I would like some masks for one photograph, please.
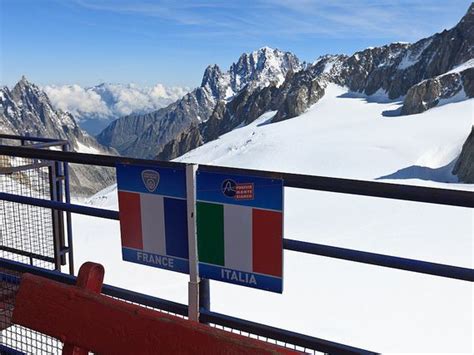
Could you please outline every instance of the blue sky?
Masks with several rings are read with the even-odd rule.
[[[465,13],[471,1],[459,0],[432,1],[428,0],[342,0],[328,1],[294,0],[235,0],[231,1],[165,0],[0,0],[0,84],[12,85],[24,74],[31,80],[41,85],[77,83],[84,86],[105,82],[135,83],[149,85],[159,82],[169,85],[198,86],[206,65],[216,63],[225,70],[243,53],[265,46],[291,51],[303,60],[312,61],[320,55],[328,53],[352,53],[357,50],[396,41],[413,41],[454,26]]]

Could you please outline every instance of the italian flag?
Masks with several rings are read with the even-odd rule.
[[[204,202],[197,201],[197,226],[199,262],[246,272],[268,275],[281,278],[283,266],[282,244],[283,226],[283,216],[281,211],[268,210],[239,205]]]

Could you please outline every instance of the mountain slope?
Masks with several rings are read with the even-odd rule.
[[[35,136],[68,140],[73,151],[101,154],[113,154],[115,151],[101,145],[92,137],[80,129],[73,116],[60,110],[55,110],[45,92],[24,77],[11,90],[6,87],[0,88],[0,133]],[[114,181],[113,171],[105,168],[78,166],[73,166],[71,173],[71,185],[74,193],[85,194],[91,194],[108,185]]]
[[[473,99],[434,108],[424,113],[410,116],[385,117],[383,112],[396,110],[401,106],[401,102],[385,103],[372,102],[369,97],[353,97],[348,89],[334,84],[328,84],[325,97],[296,119],[274,123],[270,123],[275,115],[275,111],[268,112],[250,124],[236,129],[176,159],[182,161],[260,169],[371,180],[390,175],[392,179],[414,179],[423,180],[430,179],[429,175],[421,174],[432,169],[447,169],[443,182],[454,182],[458,180],[449,169],[450,164],[455,161],[472,126]],[[400,170],[417,166],[423,168],[419,174],[394,174]]]

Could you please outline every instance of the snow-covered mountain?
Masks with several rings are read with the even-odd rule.
[[[72,150],[86,153],[105,154],[115,154],[114,150],[100,145],[95,138],[89,135],[80,128],[71,114],[63,111],[54,109],[46,93],[23,77],[11,90],[7,87],[0,88],[0,133],[53,138],[69,140]],[[114,181],[112,172],[104,168],[80,166],[73,166],[71,173],[71,185],[75,193],[88,194],[95,192],[108,185]]]
[[[46,86],[43,89],[50,99],[54,107],[63,111],[73,114],[81,127],[93,135],[98,133],[114,120],[120,117],[134,113],[144,113],[154,111],[166,106],[184,96],[189,90],[189,88],[183,87],[166,87],[160,83],[150,87],[142,87],[135,84],[119,84],[103,83],[99,85],[85,88],[78,85]]]
[[[278,122],[299,116],[324,97],[328,83],[348,88],[346,95],[358,96],[370,96],[370,100],[386,102],[397,100],[404,103],[395,110],[384,112],[386,116],[408,115],[422,112],[434,107],[474,97],[474,4],[456,26],[412,44],[398,42],[357,52],[352,55],[328,55],[320,57],[310,65],[302,65],[294,55],[265,47],[253,53],[245,54],[226,72],[222,72],[217,65],[209,66],[205,71],[201,86],[177,103],[148,115],[133,115],[119,119],[113,123],[98,136],[99,142],[114,147],[124,155],[154,157],[167,160],[175,158],[240,126],[249,124],[266,112],[277,111],[270,122]]]
[[[295,55],[275,49],[265,47],[249,54],[243,54],[236,63],[232,64],[229,70],[224,72],[216,65],[212,65],[206,68],[201,85],[178,101],[165,108],[152,113],[141,115],[129,115],[115,121],[96,137],[102,144],[116,148],[123,155],[153,158],[160,153],[165,145],[180,136],[201,127],[223,103],[232,102],[244,92],[248,95],[254,91],[258,91],[270,86],[277,87],[282,84],[286,75],[290,72],[301,70],[303,66]],[[190,149],[202,143],[202,139],[198,136],[198,140],[194,142],[192,137],[188,138]]]

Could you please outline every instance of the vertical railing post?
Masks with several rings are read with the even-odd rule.
[[[59,221],[59,211],[52,208],[52,218],[53,240],[54,249],[55,269],[61,272],[61,248],[59,228],[60,228]],[[50,194],[50,199],[53,201],[57,201],[57,195],[56,172],[56,164],[52,161],[48,169],[49,176]]]
[[[69,273],[74,276],[74,260],[73,241],[72,220],[70,212],[66,212],[66,223],[67,235],[68,257]],[[63,164],[64,180],[65,203],[70,203],[70,192],[69,169],[68,162],[64,160]],[[69,143],[63,145],[62,150],[68,153],[69,149]]]
[[[210,311],[210,306],[211,308],[210,301],[210,281],[207,279],[202,278],[200,279],[199,288],[199,305],[200,311],[203,310]]]
[[[189,265],[189,272],[190,278],[188,286],[188,319],[198,322],[199,320],[200,295],[199,286],[198,256],[196,226],[196,177],[197,165],[193,164],[186,165],[186,177],[187,211],[188,235]]]
[[[65,236],[64,211],[57,211],[58,225],[57,233],[58,233],[57,238],[59,242],[60,256],[61,265],[66,265],[66,258],[64,253],[66,248],[65,241]],[[55,166],[56,176],[55,175],[56,193],[56,201],[63,202],[63,185],[64,177],[63,164],[58,161],[54,161]]]

